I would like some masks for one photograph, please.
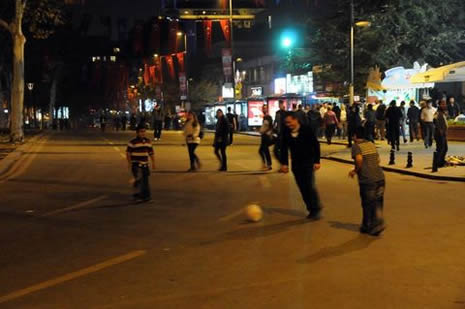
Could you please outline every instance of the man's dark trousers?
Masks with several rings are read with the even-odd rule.
[[[425,146],[431,147],[432,145],[433,138],[434,134],[434,126],[433,122],[424,122],[424,142]]]
[[[155,120],[154,123],[154,138],[160,139],[161,137],[163,125],[163,122],[160,120]]]
[[[313,166],[292,166],[292,171],[294,175],[295,179],[307,208],[310,214],[314,215],[318,214],[321,210],[320,200],[317,192],[315,186],[315,182]]]
[[[151,195],[150,193],[149,182],[148,177],[149,179],[150,172],[148,164],[133,163],[132,166],[132,171],[133,175],[136,180],[134,184],[135,189],[136,188],[140,188],[140,192],[135,195],[138,197],[144,199],[149,199]]]
[[[435,137],[436,145],[437,158],[438,162],[438,167],[444,167],[446,163],[445,158],[448,151],[448,147],[447,136],[437,134]]]

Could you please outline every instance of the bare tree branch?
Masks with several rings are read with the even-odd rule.
[[[6,29],[7,31],[11,32],[11,28],[9,24],[3,20],[1,18],[0,20],[0,27],[2,27]]]

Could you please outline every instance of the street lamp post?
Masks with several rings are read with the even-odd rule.
[[[350,7],[350,74],[349,97],[349,102],[351,107],[354,103],[354,68],[354,26],[362,27],[366,27],[370,26],[370,22],[366,21],[359,21],[355,24],[354,11],[354,2],[355,1],[351,0]]]
[[[34,125],[33,124],[34,128],[36,124],[36,112],[34,104],[33,95],[32,97],[32,92],[34,87],[34,83],[30,82],[31,83],[27,83],[27,87],[29,91],[29,95],[32,109],[33,113],[33,117]]]

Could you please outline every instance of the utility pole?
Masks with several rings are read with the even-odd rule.
[[[354,2],[355,1],[351,0],[350,7],[350,75],[349,96],[349,100],[350,106],[352,106],[354,102]]]

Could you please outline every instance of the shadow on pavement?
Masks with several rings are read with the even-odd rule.
[[[324,248],[313,254],[307,257],[297,260],[297,263],[304,264],[310,264],[315,263],[321,260],[345,255],[353,252],[362,250],[370,246],[371,243],[377,240],[377,238],[365,235],[359,235],[358,237],[336,246]]]
[[[300,210],[293,209],[277,208],[264,208],[264,210],[265,212],[276,213],[284,215],[302,218],[306,216],[307,215],[304,211]]]
[[[274,234],[281,233],[293,227],[311,222],[308,219],[304,218],[302,219],[282,222],[280,223],[268,225],[264,225],[261,223],[249,223],[245,221],[241,224],[250,225],[250,228],[244,228],[226,233],[213,240],[202,242],[201,241],[200,246],[209,245],[229,240],[245,240],[254,239],[262,237],[267,237]]]
[[[345,230],[358,232],[359,230],[359,225],[357,224],[350,223],[346,223],[334,221],[329,221],[330,227],[337,229],[343,229]]]

